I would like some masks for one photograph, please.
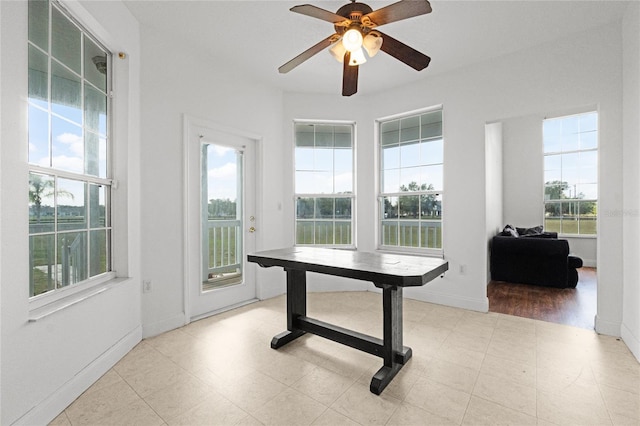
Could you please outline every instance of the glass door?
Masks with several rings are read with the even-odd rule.
[[[255,276],[255,265],[246,263],[247,254],[255,250],[256,221],[255,216],[255,140],[209,128],[198,127],[189,133],[187,179],[187,261],[188,299],[185,311],[191,320],[255,299],[256,295]]]

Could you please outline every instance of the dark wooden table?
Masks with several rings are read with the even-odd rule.
[[[383,358],[385,364],[372,378],[369,390],[378,396],[412,355],[411,348],[403,346],[403,288],[424,285],[448,270],[448,262],[441,259],[403,255],[364,252],[323,248],[296,247],[290,248],[264,251],[248,255],[248,261],[256,263],[263,267],[283,267],[287,274],[287,331],[279,334],[272,339],[271,347],[277,349],[308,332]],[[382,289],[383,303],[383,340],[314,319],[306,316],[306,271],[374,282],[375,286]]]

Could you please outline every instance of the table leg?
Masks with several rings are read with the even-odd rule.
[[[376,284],[376,286],[382,288],[383,292],[383,355],[384,365],[372,378],[370,386],[370,391],[375,394],[379,395],[403,366],[412,356],[411,348],[403,347],[403,306],[402,287],[390,286],[386,285]]]
[[[306,274],[304,270],[286,269],[287,277],[287,331],[274,336],[271,342],[271,348],[276,349],[294,340],[304,334],[305,332],[296,328],[294,324],[295,317],[306,316]]]

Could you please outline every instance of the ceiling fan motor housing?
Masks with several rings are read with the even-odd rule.
[[[373,10],[371,7],[363,3],[353,2],[354,3],[349,3],[341,7],[335,14],[342,16],[351,21],[349,24],[345,25],[341,23],[334,25],[336,33],[343,35],[348,30],[352,28],[357,28],[365,36],[369,29],[361,22],[362,16],[372,12]]]

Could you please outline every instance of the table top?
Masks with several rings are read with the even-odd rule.
[[[256,263],[264,267],[280,266],[286,269],[294,269],[369,281],[376,283],[403,287],[414,286],[421,286],[441,275],[448,270],[448,261],[438,258],[363,251],[310,247],[292,247],[288,248],[263,251],[248,255],[248,261]]]

